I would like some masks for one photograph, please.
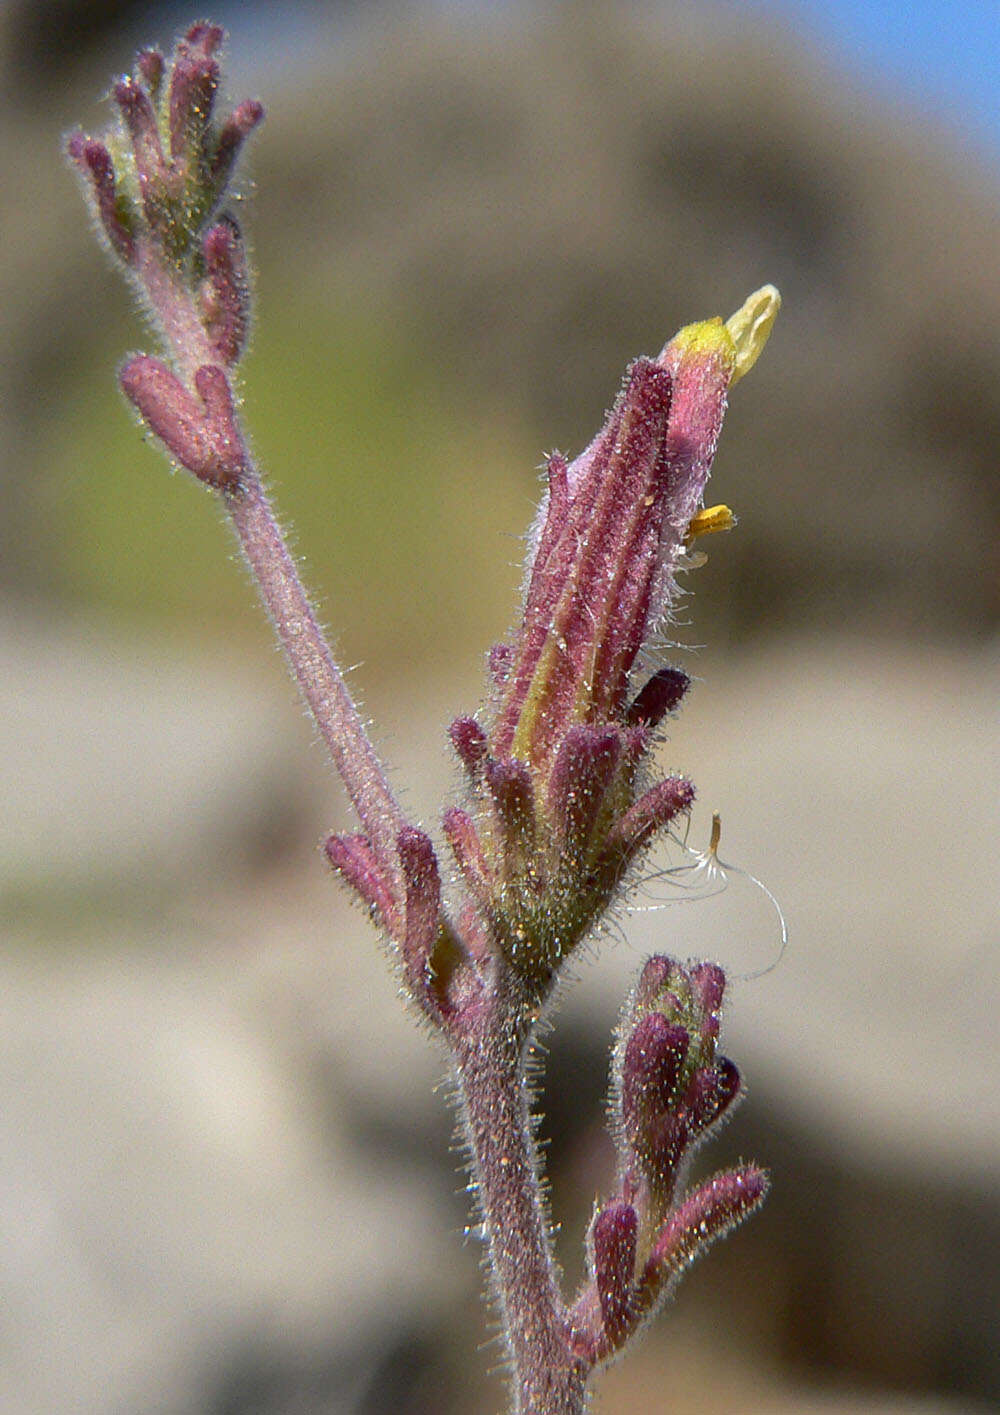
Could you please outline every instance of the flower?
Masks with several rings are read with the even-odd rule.
[[[734,523],[726,507],[700,512],[732,382],[746,374],[765,344],[781,300],[771,285],[752,295],[729,322],[716,318],[684,327],[655,358],[635,359],[605,425],[587,449],[570,464],[558,452],[547,459],[548,489],[530,538],[521,623],[510,645],[497,646],[491,656],[494,685],[485,728],[469,717],[452,724],[452,740],[471,780],[474,809],[449,811],[444,823],[461,873],[488,916],[491,929],[517,970],[543,984],[610,900],[629,864],[654,835],[693,802],[693,786],[673,776],[640,791],[640,769],[662,718],[678,704],[688,684],[685,674],[663,667],[635,691],[638,664],[669,612],[690,538]]]

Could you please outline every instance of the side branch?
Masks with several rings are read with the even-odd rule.
[[[398,877],[397,836],[406,822],[314,612],[258,475],[247,471],[236,491],[225,498],[239,540],[298,686],[324,740],[378,858]]]

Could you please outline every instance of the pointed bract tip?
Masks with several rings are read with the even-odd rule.
[[[668,1217],[656,1240],[642,1276],[642,1285],[653,1294],[684,1270],[714,1242],[728,1233],[759,1207],[766,1196],[769,1186],[767,1173],[755,1165],[751,1164],[718,1174],[687,1195]]]
[[[535,796],[531,774],[526,764],[515,758],[498,758],[488,757],[485,762],[484,777],[500,820],[505,830],[519,836],[533,830],[535,818]]]
[[[485,761],[488,749],[486,734],[475,719],[467,714],[453,720],[449,728],[449,738],[456,753],[467,771],[472,775],[476,774]]]
[[[666,955],[653,955],[646,960],[639,977],[634,996],[635,1007],[639,1011],[663,1007],[662,996],[676,988],[685,974],[685,970],[680,962]]]
[[[690,677],[678,669],[667,666],[658,670],[646,683],[628,708],[625,720],[630,724],[642,723],[649,727],[657,727],[664,717],[676,709],[690,685]]]
[[[222,27],[206,21],[193,23],[184,36],[184,42],[189,45],[200,47],[205,54],[210,56],[215,53],[222,44],[225,38],[225,32]]]
[[[621,731],[615,727],[575,724],[566,731],[555,758],[548,793],[548,814],[565,850],[580,852],[586,848],[613,792],[623,745]]]
[[[257,99],[247,99],[240,102],[232,112],[224,125],[224,129],[231,129],[241,138],[246,138],[263,120],[265,116],[265,106]]]
[[[157,98],[165,67],[165,59],[162,52],[152,48],[139,51],[136,57],[136,67],[144,83],[152,96]]]
[[[217,43],[212,31],[199,38],[198,44],[182,43],[178,46],[171,74],[169,97],[169,128],[171,157],[181,159],[200,145],[211,116],[219,83],[219,66],[213,55],[221,40],[221,30]]]
[[[66,152],[88,184],[91,199],[104,232],[113,249],[125,263],[131,263],[135,254],[135,246],[132,234],[127,223],[127,210],[119,205],[119,196],[113,161],[106,145],[102,142],[89,138],[81,131],[75,131],[66,139]]]
[[[220,186],[224,185],[232,171],[241,149],[248,136],[263,120],[265,113],[263,105],[255,100],[243,100],[225,120],[220,128],[216,150],[210,165],[213,180]]]
[[[452,807],[444,812],[442,823],[446,838],[466,886],[480,904],[488,903],[492,891],[493,879],[474,821],[468,813],[459,807]]]
[[[720,965],[709,962],[699,962],[689,969],[689,978],[701,1009],[707,1019],[718,1014],[721,1009],[726,985],[726,975]]]
[[[384,926],[391,929],[396,916],[396,908],[391,882],[386,877],[377,859],[368,836],[361,834],[341,835],[333,834],[326,840],[324,848],[330,865],[357,893],[365,905],[376,912]]]
[[[706,1131],[716,1123],[740,1095],[741,1080],[738,1068],[729,1058],[721,1058],[718,1064],[704,1067],[693,1076],[684,1099],[691,1135],[700,1134]]]
[[[622,1334],[629,1317],[633,1292],[638,1230],[638,1218],[635,1208],[625,1200],[612,1200],[596,1214],[591,1231],[594,1275],[606,1336],[613,1346]]]
[[[232,217],[226,216],[207,231],[202,243],[202,253],[205,265],[205,276],[198,294],[203,325],[216,354],[230,368],[238,361],[245,347],[249,326],[249,282],[243,245],[238,225]]]
[[[646,845],[657,831],[667,825],[678,815],[690,809],[694,801],[695,789],[691,783],[681,778],[668,778],[645,791],[615,825],[612,832],[612,842],[614,846],[631,854]]]
[[[162,441],[171,455],[201,481],[223,493],[237,492],[247,457],[236,421],[231,389],[222,369],[207,364],[194,373],[195,396],[165,363],[148,355],[136,355],[126,361],[119,374],[120,387],[151,431]]]
[[[513,660],[513,649],[505,643],[495,643],[488,652],[487,659],[488,669],[493,683],[498,687],[502,687],[508,680]]]
[[[396,842],[405,885],[405,932],[403,947],[408,963],[413,965],[415,976],[421,973],[432,951],[440,920],[441,895],[439,870],[431,838],[418,827],[404,826],[398,833]]]

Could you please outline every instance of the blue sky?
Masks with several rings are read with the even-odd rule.
[[[890,97],[935,113],[962,138],[972,141],[1000,166],[1000,0],[857,0],[774,0],[764,4],[753,0],[745,5],[730,4],[731,9],[756,10],[793,17],[834,64],[856,74],[866,90],[887,90]]]
[[[666,12],[680,8],[712,24],[712,10],[724,12],[726,23],[738,24],[741,16],[760,14],[777,18],[833,68],[842,71],[861,103],[867,95],[939,116],[960,144],[970,144],[1000,170],[1000,0],[809,0],[713,0],[639,0],[643,9]],[[299,45],[307,50],[314,23],[328,24],[328,10],[322,0],[300,0],[294,11],[255,0],[219,0],[205,8],[237,34],[251,20],[264,29],[282,28],[287,45],[288,14],[297,12]],[[481,22],[485,14],[545,8],[550,0],[415,0],[413,6]],[[345,29],[365,21],[362,3]],[[234,45],[233,58],[238,63],[240,45]],[[561,0],[569,9],[573,0]]]
[[[1000,0],[855,0],[715,0],[716,8],[726,10],[736,24],[741,13],[772,15],[801,33],[804,40],[836,66],[857,77],[863,91],[879,91],[906,104],[937,113],[961,136],[972,140],[1000,165]],[[518,0],[425,0],[429,7],[454,12],[512,9]],[[710,16],[712,0],[646,0],[642,8],[666,11],[679,8]],[[524,9],[537,8],[528,0],[521,0]]]

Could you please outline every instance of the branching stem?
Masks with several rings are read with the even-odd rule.
[[[516,1415],[583,1415],[588,1364],[573,1346],[571,1322],[560,1291],[541,1191],[537,1151],[531,1128],[525,1070],[528,1039],[524,1001],[514,978],[502,964],[495,994],[461,1026],[453,1041],[456,1070],[473,1162],[478,1200],[490,1245],[491,1266],[511,1360]],[[396,860],[396,838],[404,820],[307,595],[258,475],[245,471],[239,489],[225,500],[262,599],[301,691],[381,861]]]
[[[148,49],[112,91],[121,114],[116,131],[96,139],[75,131],[66,143],[109,248],[134,282],[162,334],[165,358],[132,354],[118,372],[122,391],[170,456],[216,493],[225,505],[289,666],[360,819],[364,834],[331,835],[326,855],[393,943],[403,988],[450,1048],[510,1370],[513,1415],[584,1415],[587,1379],[624,1345],[693,1258],[759,1206],[768,1177],[754,1164],[723,1171],[681,1198],[674,1192],[683,1159],[740,1096],[740,1072],[717,1048],[725,975],[716,965],[650,958],[624,1011],[613,1065],[612,1128],[619,1154],[618,1191],[596,1209],[587,1235],[588,1277],[569,1311],[561,1293],[532,1122],[527,1064],[535,1024],[561,964],[617,898],[633,860],[694,798],[689,782],[667,777],[635,796],[639,763],[689,683],[677,669],[660,669],[627,704],[650,637],[669,610],[676,566],[694,536],[733,524],[727,508],[700,510],[730,386],[754,364],[781,303],[773,286],[757,291],[725,325],[719,317],[684,327],[655,358],[635,360],[604,428],[571,467],[555,453],[548,461],[550,491],[528,561],[522,626],[492,660],[495,697],[484,724],[464,716],[452,723],[452,740],[467,772],[467,806],[447,810],[443,825],[467,889],[450,893],[429,834],[405,819],[303,585],[241,431],[235,377],[250,323],[250,284],[240,226],[224,199],[239,148],[264,115],[260,103],[246,99],[221,122],[212,119],[223,30],[199,21],[179,39],[172,59]]]
[[[226,499],[235,530],[294,676],[380,861],[398,878],[396,839],[405,820],[308,597],[258,475],[247,470],[237,491]]]

